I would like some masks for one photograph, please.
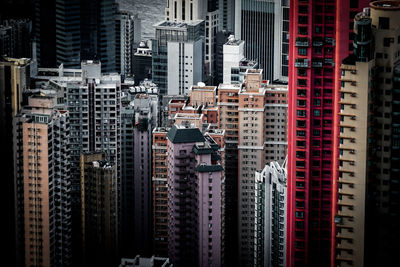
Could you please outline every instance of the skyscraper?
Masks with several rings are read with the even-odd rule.
[[[132,60],[134,51],[133,47],[134,43],[139,43],[141,38],[141,22],[137,15],[135,17],[131,12],[119,10],[116,16],[116,28],[115,32],[116,36],[116,65],[117,63],[116,71],[124,77],[131,77],[133,74],[133,68]]]
[[[52,92],[42,93],[30,97],[28,104],[14,119],[15,168],[16,200],[18,204],[17,215],[17,225],[23,224],[23,229],[17,229],[20,235],[24,236],[23,241],[18,248],[22,252],[18,254],[21,265],[30,266],[71,266],[71,197],[70,158],[69,139],[70,131],[68,111],[61,107],[57,107],[57,99]]]
[[[290,39],[289,52],[291,60],[289,64],[289,91],[288,154],[288,221],[287,264],[291,266],[314,266],[329,265],[331,256],[331,242],[334,237],[332,223],[334,213],[332,200],[335,190],[334,183],[337,160],[334,151],[337,143],[338,127],[338,114],[340,63],[349,53],[353,28],[352,19],[357,12],[367,5],[369,1],[332,1],[317,3],[299,0],[290,2]]]
[[[94,1],[86,0],[59,1],[39,0],[35,2],[35,13],[34,32],[37,50],[38,65],[42,67],[56,67],[62,63],[69,68],[79,68],[81,60],[101,60],[103,64],[102,72],[111,72],[116,71],[115,50],[115,28],[116,6],[114,0],[98,0]]]
[[[223,31],[224,30],[232,32],[234,32],[235,28],[235,0],[218,0],[219,20],[219,31]]]
[[[252,0],[235,0],[235,37],[246,42],[245,55],[248,59],[257,61],[259,64],[259,68],[264,70],[263,74],[263,78],[272,81],[277,79],[282,80],[286,80],[287,73],[286,68],[287,68],[288,28],[289,13],[288,10],[288,1],[268,0],[264,1]]]

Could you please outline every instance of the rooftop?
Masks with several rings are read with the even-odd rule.
[[[198,128],[191,128],[190,126],[186,125],[173,125],[171,129],[167,134],[167,138],[173,143],[189,143],[204,142],[205,140],[204,136]]]
[[[154,27],[161,29],[164,28],[169,28],[182,29],[182,30],[187,28],[187,26],[194,26],[199,24],[203,22],[202,20],[196,20],[198,21],[184,22],[186,23],[181,22],[165,21],[160,22],[154,25]]]
[[[373,9],[388,10],[400,10],[400,1],[375,1],[370,3],[370,7],[375,8]]]

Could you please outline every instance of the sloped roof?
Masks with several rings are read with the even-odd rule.
[[[173,143],[189,143],[204,142],[205,140],[204,136],[203,135],[198,128],[191,128],[179,127],[179,128],[175,125],[173,125],[170,131],[166,135],[169,140]]]

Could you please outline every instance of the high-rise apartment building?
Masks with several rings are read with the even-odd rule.
[[[141,86],[132,86],[128,89],[123,89],[123,96],[121,100],[122,105],[121,112],[121,188],[121,216],[119,220],[121,226],[120,231],[121,236],[120,255],[124,257],[133,257],[137,253],[144,255],[150,254],[151,234],[150,219],[151,221],[151,177],[151,136],[150,132],[155,128],[158,122],[158,113],[159,115],[157,88],[151,83],[145,84]]]
[[[271,161],[270,158],[279,155],[284,158],[286,147],[286,128],[287,90],[285,85],[270,85],[266,82],[262,80],[262,70],[249,69],[247,70],[245,82],[239,86],[238,97],[238,116],[237,120],[238,136],[238,196],[238,229],[239,242],[238,253],[241,266],[250,266],[254,265],[254,238],[255,208],[254,210],[255,171],[263,168],[267,162]],[[228,134],[226,142],[228,144]]]
[[[198,128],[181,125],[173,125],[171,129],[167,134],[168,165],[167,169],[168,175],[168,255],[174,266],[186,266],[190,265],[203,266],[221,266],[221,211],[222,207],[221,192],[223,177],[222,173],[223,169],[216,157],[218,146],[211,138],[205,138]]]
[[[166,135],[170,129],[162,127],[157,127],[153,130],[152,155],[153,162],[152,171],[153,174],[152,179],[152,185],[153,201],[152,205],[153,213],[153,237],[154,239],[153,244],[155,256],[168,256],[168,197],[167,174],[167,142]]]
[[[22,229],[17,228],[18,234],[23,236],[22,242],[18,244],[18,264],[22,266],[71,266],[71,201],[70,154],[69,143],[70,134],[69,115],[68,111],[61,107],[57,107],[57,98],[50,92],[41,92],[40,94],[31,96],[27,104],[14,120],[14,137],[15,151],[14,155],[15,165],[15,183],[17,210],[17,225],[23,225]]]
[[[81,69],[65,69],[61,66],[55,69],[49,68],[38,68],[38,73],[35,79],[38,83],[47,83],[47,87],[55,89],[59,92],[63,92],[64,98],[60,101],[64,102],[70,114],[71,135],[70,133],[72,200],[72,214],[74,227],[73,238],[74,243],[73,248],[80,252],[81,237],[79,231],[81,224],[81,190],[79,165],[80,159],[80,155],[85,152],[91,152],[102,151],[106,153],[106,160],[111,164],[116,166],[118,186],[118,195],[120,195],[121,159],[121,84],[120,75],[114,74],[107,75],[101,74],[101,63],[97,61],[83,61],[81,64]],[[79,259],[78,255],[75,259]]]
[[[239,129],[238,142],[238,206],[239,250],[238,248],[240,266],[254,266],[254,243],[255,215],[254,210],[255,171],[261,169],[265,166],[264,155],[264,133],[265,89],[261,86],[262,78],[262,70],[249,70],[246,77],[246,81],[239,91],[238,122]]]
[[[263,79],[267,79],[271,81],[276,80],[287,80],[288,54],[288,46],[289,40],[288,36],[289,16],[289,1],[271,0],[264,1],[250,0],[235,0],[235,37],[246,42],[245,55],[248,59],[257,61],[259,64],[259,68],[264,70]]]
[[[116,28],[115,33],[116,37],[115,42],[116,40],[116,71],[124,77],[131,77],[133,74],[133,65],[132,61],[134,50],[133,44],[140,42],[141,38],[141,21],[138,17],[136,13],[135,17],[131,12],[127,11],[118,10],[116,18]]]
[[[83,153],[80,160],[82,209],[82,238],[83,258],[85,266],[114,265],[117,263],[118,233],[118,195],[116,170],[115,166],[105,160],[105,153],[101,152],[96,152],[92,153]]]
[[[217,104],[218,110],[218,129],[225,129],[225,147],[224,156],[225,172],[224,195],[224,212],[225,216],[224,227],[224,256],[225,254],[224,262],[227,266],[237,264],[238,224],[238,151],[239,121],[238,117],[239,115],[238,109],[239,107],[239,95],[238,95],[241,85],[239,84],[220,84],[218,87],[218,100]]]
[[[188,93],[190,86],[194,85],[203,80],[204,64],[204,21],[197,20],[185,23],[181,22],[177,22],[165,21],[161,22],[156,25],[156,36],[152,43],[152,76],[153,82],[157,84],[162,95],[172,95]]]
[[[400,5],[399,1],[375,1],[355,16],[354,25],[354,53],[343,60],[341,66],[340,101],[339,140],[337,153],[338,163],[336,175],[337,181],[337,194],[334,198],[335,210],[334,232],[336,237],[332,242],[332,264],[339,266],[373,266],[378,264],[389,265],[395,260],[396,253],[393,248],[399,236],[399,232],[394,222],[399,219],[398,176],[398,124],[398,107],[397,103],[400,71],[396,58],[398,58],[399,42],[400,28],[399,23]]]
[[[367,5],[369,1],[331,1],[319,2],[298,0],[290,2],[290,37],[289,53],[291,60],[289,64],[289,96],[288,149],[288,208],[287,265],[292,266],[314,266],[329,265],[331,256],[331,242],[334,237],[332,223],[334,216],[332,198],[335,190],[334,183],[334,172],[337,162],[334,151],[337,143],[338,130],[335,125],[339,123],[338,109],[339,93],[340,63],[349,53],[349,48],[352,42],[353,21],[354,15]]]
[[[266,267],[273,266],[286,266],[286,229],[287,195],[287,182],[286,161],[281,165],[277,162],[271,162],[262,170],[256,171],[255,176],[255,244],[254,248],[255,266],[262,266]]]
[[[339,149],[337,155],[339,163],[337,170],[337,202],[332,204],[336,207],[335,221],[336,237],[332,242],[335,253],[332,257],[335,266],[364,266],[365,222],[367,182],[368,172],[372,171],[370,159],[372,153],[370,143],[372,131],[367,130],[373,126],[371,103],[373,103],[375,62],[373,55],[371,20],[366,13],[358,13],[355,18],[354,30],[355,36],[354,44],[356,48],[353,54],[344,59],[341,66],[340,114],[339,131]]]
[[[15,187],[14,182],[14,157],[15,149],[13,146],[13,118],[21,111],[23,98],[23,92],[29,88],[30,84],[30,71],[33,65],[31,60],[25,59],[2,58],[0,61],[0,126],[2,130],[0,134],[1,136],[1,145],[3,153],[8,156],[3,158],[4,170],[3,168],[4,186],[4,197],[7,201],[5,207],[5,212],[7,220],[5,221],[7,229],[9,229],[9,239],[12,247],[21,246],[23,242],[23,220],[15,218],[22,212],[18,212],[22,205],[17,204],[14,194]],[[21,259],[22,255],[17,255],[15,259]],[[15,253],[14,249],[9,253]]]

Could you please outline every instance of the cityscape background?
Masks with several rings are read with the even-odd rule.
[[[135,266],[144,267],[167,266],[270,266],[274,267],[295,266],[396,266],[400,215],[400,33],[400,0],[151,0],[147,1],[109,0],[3,0],[0,4],[0,143],[2,154],[2,202],[7,244],[4,250],[9,266]]]

